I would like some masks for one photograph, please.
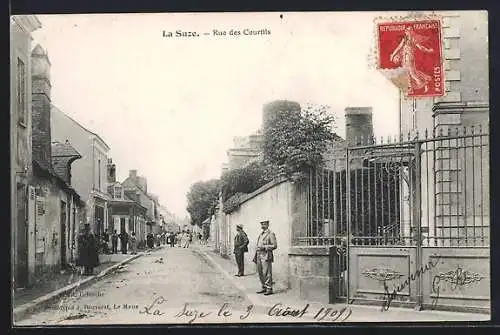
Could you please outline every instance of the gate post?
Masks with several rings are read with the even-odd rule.
[[[339,267],[340,263],[339,260],[340,258],[336,246],[331,246],[329,249],[329,280],[330,283],[329,288],[329,303],[332,304],[336,303],[338,299],[338,295],[340,282],[340,271]]]
[[[350,299],[350,278],[351,274],[350,263],[350,246],[352,241],[351,234],[351,184],[350,163],[349,146],[349,142],[346,146],[346,218],[346,225],[347,223],[346,232],[346,239],[347,237],[346,246],[346,260],[347,270],[345,282],[346,282],[346,303],[349,304],[351,300]]]
[[[415,196],[413,205],[414,207],[414,215],[413,219],[415,224],[416,230],[416,266],[415,273],[422,268],[422,250],[421,207],[422,202],[421,199],[421,181],[422,183],[421,174],[421,152],[420,148],[421,144],[417,139],[415,143],[415,182],[414,186],[415,188],[414,192]],[[415,310],[420,311],[424,308],[422,307],[423,301],[423,288],[422,275],[416,276],[416,290],[417,294],[416,301]]]

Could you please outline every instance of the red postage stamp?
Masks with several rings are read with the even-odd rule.
[[[441,25],[439,20],[426,20],[422,21],[394,22],[378,23],[377,29],[378,35],[378,66],[380,70],[393,71],[394,75],[391,79],[396,85],[404,89],[409,97],[432,97],[444,95],[444,80],[442,60]]]

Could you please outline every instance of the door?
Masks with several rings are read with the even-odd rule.
[[[16,287],[25,287],[28,283],[28,228],[26,212],[26,192],[24,184],[17,184],[17,251],[16,276]]]
[[[95,221],[95,234],[101,236],[104,232],[104,207],[98,206],[96,204],[95,209],[95,214],[94,212]]]
[[[72,213],[73,218],[72,219],[73,223],[71,227],[71,245],[70,243],[71,249],[71,254],[72,262],[74,259],[74,251],[76,247],[76,235],[77,215],[77,211],[73,204]]]
[[[120,233],[122,233],[126,231],[126,223],[125,218],[120,218]]]
[[[28,271],[30,276],[35,273],[36,255],[36,199],[35,188],[32,186],[28,186],[28,211],[27,215],[28,225],[28,232],[29,236],[28,243]]]
[[[67,257],[66,253],[67,247],[67,241],[66,237],[67,231],[66,232],[67,211],[67,207],[66,202],[62,201],[61,202],[61,214],[60,218],[61,232],[61,236],[60,240],[61,240],[60,248],[61,258],[61,267],[64,268],[67,266]]]

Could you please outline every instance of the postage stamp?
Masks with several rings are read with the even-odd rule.
[[[444,87],[444,76],[442,55],[441,24],[440,19],[431,19],[427,20],[414,20],[382,22],[377,23],[377,31],[378,69],[386,72],[395,85],[403,89],[408,97],[430,97],[443,96],[445,92]]]
[[[283,324],[484,321],[491,320],[489,126],[488,15],[487,11],[357,12],[147,13],[26,15],[13,13],[11,18],[10,195],[12,326],[20,327],[101,325]]]

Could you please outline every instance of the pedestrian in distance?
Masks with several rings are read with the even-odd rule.
[[[153,232],[152,234],[151,232],[147,234],[147,245],[149,249],[153,249],[154,247],[154,237]]]
[[[85,225],[79,235],[78,240],[78,254],[77,265],[83,267],[83,275],[92,275],[94,268],[100,264],[99,260],[98,247],[98,242],[96,237],[92,233],[90,229],[90,224],[85,224]]]
[[[275,234],[269,230],[269,222],[268,220],[260,222],[262,231],[257,240],[255,253],[253,261],[257,265],[257,269],[262,287],[263,288],[256,293],[260,294],[269,295],[273,294],[272,264],[274,261],[274,256],[273,252],[277,247],[277,242]]]
[[[109,244],[109,239],[110,241],[109,235],[107,231],[104,231],[103,236],[103,251],[105,254],[109,254],[110,253]]]
[[[119,236],[121,244],[121,250],[122,254],[127,254],[127,248],[129,240],[129,236],[127,232],[126,231],[122,231]]]
[[[112,253],[115,254],[117,253],[118,237],[117,231],[115,229],[111,237],[112,247]]]
[[[244,252],[248,252],[248,248],[249,240],[246,233],[245,233],[241,224],[236,226],[237,232],[235,236],[234,243],[234,253],[238,269],[238,271],[235,276],[239,277],[244,276]]]
[[[184,232],[182,238],[183,249],[184,248],[189,248],[190,242],[190,236],[189,232]]]
[[[131,235],[129,242],[131,253],[133,255],[137,254],[137,238],[135,232],[132,232]]]

